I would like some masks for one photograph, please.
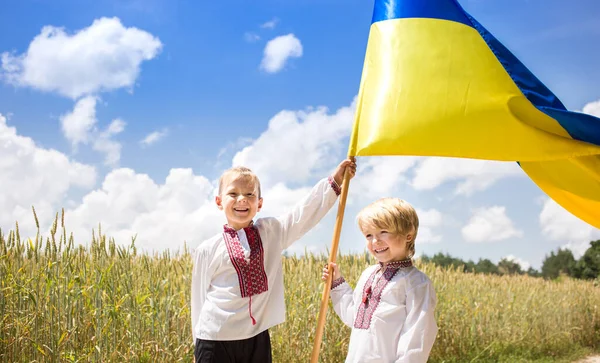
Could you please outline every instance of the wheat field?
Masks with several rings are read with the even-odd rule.
[[[138,253],[134,241],[123,247],[97,230],[88,246],[78,245],[67,233],[58,214],[48,238],[22,239],[17,227],[5,234],[0,233],[0,362],[193,362],[193,356],[189,308],[191,257],[188,248],[176,253],[165,252],[151,255]],[[600,288],[589,282],[564,278],[557,282],[524,276],[495,276],[468,274],[427,264],[416,263],[434,282],[438,298],[437,319],[440,330],[430,358],[430,362],[550,362],[567,361],[600,349]],[[271,330],[274,362],[309,362],[322,290],[320,274],[327,257],[309,255],[305,257],[283,257],[286,290],[287,322]],[[350,332],[329,308],[319,362],[343,362]],[[363,269],[374,262],[366,255],[338,256],[338,263],[347,280],[353,285]]]

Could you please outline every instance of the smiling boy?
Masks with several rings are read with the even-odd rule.
[[[427,276],[413,265],[412,261],[415,251],[415,242],[419,226],[419,220],[415,210],[408,202],[395,198],[383,198],[364,208],[357,217],[358,225],[366,240],[367,249],[379,263],[369,267],[361,275],[354,291],[342,276],[336,264],[331,263],[333,276],[330,296],[336,313],[346,325],[352,328],[346,363],[409,363],[426,362],[435,340],[438,328],[435,319],[436,296],[433,285]],[[326,265],[321,278],[326,281],[330,270]]]
[[[355,161],[348,159],[339,164],[332,176],[323,179],[316,184],[308,195],[297,203],[288,213],[276,218],[270,217],[253,220],[263,205],[260,182],[257,176],[248,168],[238,167],[227,170],[220,178],[218,195],[215,199],[217,207],[224,212],[227,222],[221,233],[201,243],[195,250],[192,278],[191,305],[192,329],[195,345],[195,359],[197,363],[268,363],[272,361],[270,338],[268,329],[283,322],[285,318],[285,307],[283,287],[282,252],[316,225],[332,207],[341,191],[339,186],[348,167],[350,179],[354,176],[356,169]]]

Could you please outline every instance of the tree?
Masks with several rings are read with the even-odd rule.
[[[492,274],[496,274],[496,275],[500,274],[500,273],[497,266],[492,262],[488,259],[480,259],[476,265],[475,266],[475,272],[477,273]]]
[[[476,271],[476,264],[471,260],[470,260],[466,262],[464,266],[464,272],[468,272],[475,273]]]
[[[537,271],[537,270],[530,266],[526,273],[530,276],[533,277],[541,277],[541,273]]]
[[[590,242],[590,246],[576,264],[574,269],[574,273],[576,277],[583,279],[597,279],[600,275],[600,240]]]
[[[509,260],[505,258],[503,258],[499,261],[498,266],[498,270],[499,270],[501,274],[515,275],[516,274],[523,274],[523,272],[520,265],[516,262]]]
[[[548,257],[547,255],[542,264],[542,276],[547,279],[555,279],[562,273],[572,277],[576,276],[575,275],[575,259],[571,250],[559,248],[555,255],[553,250]]]
[[[459,258],[452,257],[448,254],[444,254],[440,252],[436,254],[431,258],[424,256],[424,262],[431,262],[441,267],[446,267],[450,266],[462,269],[463,272],[474,272],[475,264],[471,261],[466,262]]]

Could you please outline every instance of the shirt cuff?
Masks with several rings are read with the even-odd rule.
[[[345,283],[345,281],[344,277],[339,277],[341,278],[335,279],[336,280],[332,281],[331,290],[332,290],[344,283]]]
[[[341,188],[332,176],[328,176],[328,181],[330,185],[338,197],[341,193]]]

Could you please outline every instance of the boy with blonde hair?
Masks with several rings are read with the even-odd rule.
[[[227,222],[222,232],[200,244],[195,251],[192,277],[191,304],[192,329],[195,345],[194,355],[196,363],[268,363],[272,361],[270,339],[268,329],[283,322],[285,318],[282,263],[282,252],[316,225],[326,214],[336,201],[346,169],[350,178],[354,176],[356,169],[355,161],[348,159],[339,164],[332,176],[323,179],[316,184],[308,195],[297,203],[289,212],[277,218],[270,217],[253,220],[263,203],[259,179],[250,169],[243,167],[232,168],[224,173],[219,180],[219,192],[215,199],[217,207],[224,212]]]
[[[433,285],[429,278],[412,264],[412,258],[415,253],[415,241],[419,226],[419,220],[415,209],[406,201],[395,198],[383,198],[367,206],[358,214],[357,221],[360,229],[366,239],[367,250],[378,260],[378,264],[369,267],[362,273],[354,291],[344,279],[335,263],[331,263],[333,276],[330,294],[335,312],[347,326],[352,328],[346,363],[389,363],[405,363],[426,362],[430,353],[438,331],[434,313],[437,301]],[[329,269],[325,266],[322,276],[323,281],[327,280]]]

